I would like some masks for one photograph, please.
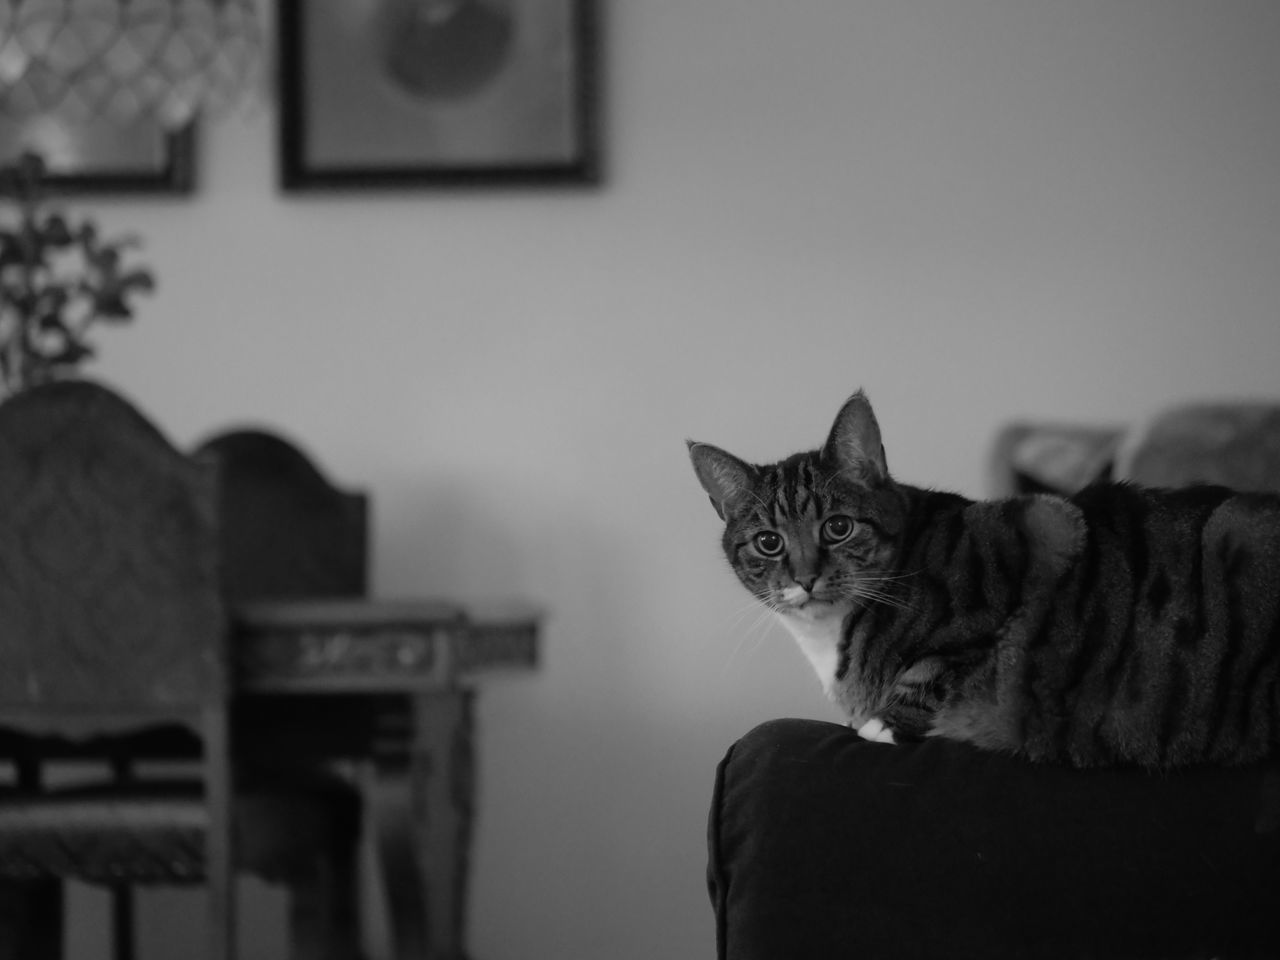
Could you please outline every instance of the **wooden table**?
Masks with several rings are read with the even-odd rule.
[[[527,670],[537,666],[537,615],[527,607],[471,607],[435,601],[322,600],[255,603],[238,608],[235,644],[236,748],[270,764],[340,760],[367,761],[373,769],[365,816],[377,839],[396,960],[463,960],[466,886],[474,806],[474,682],[486,673],[507,669]]]

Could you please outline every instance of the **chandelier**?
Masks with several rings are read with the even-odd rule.
[[[105,118],[127,123],[147,118],[171,130],[185,126],[197,113],[215,113],[230,107],[248,84],[263,44],[253,0],[0,0],[0,116],[19,118],[52,113],[72,120]]]

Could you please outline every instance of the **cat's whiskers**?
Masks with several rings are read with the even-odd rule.
[[[768,629],[778,608],[770,600],[753,597],[749,603],[730,616],[727,628],[736,633],[737,639],[721,670],[721,677],[727,675],[731,667],[741,658],[749,657],[758,649],[768,636]],[[755,614],[748,624],[742,625],[742,621],[751,614]]]
[[[852,593],[856,599],[869,601],[882,604],[906,611],[913,611],[914,607],[904,598],[876,584],[881,582],[898,581],[901,577],[863,577],[859,576],[853,585]]]
[[[727,636],[731,635],[737,638],[736,642],[739,647],[744,641],[745,632],[755,629],[761,617],[761,602],[753,598],[728,614],[721,628],[707,632],[698,639],[699,649],[714,645],[719,646]]]
[[[865,573],[859,575],[861,579],[877,582],[900,581],[909,579],[918,576],[921,571],[909,571],[898,574],[889,575],[883,574],[869,574]]]
[[[689,446],[695,472],[725,525],[722,543],[733,571],[753,597],[733,622],[752,622],[737,637],[728,666],[763,641],[773,616],[798,644],[826,691],[862,733],[872,721],[886,731],[956,740],[1033,760],[1085,767],[1133,764],[1155,772],[1188,765],[1249,763],[1273,757],[1280,748],[1280,705],[1274,696],[1280,632],[1279,496],[1263,493],[1236,494],[1225,487],[1150,489],[1128,484],[1099,484],[1070,497],[1022,497],[989,502],[897,483],[889,475],[878,425],[865,395],[858,391],[840,409],[825,446],[763,465],[750,464],[707,444]]]
[[[729,620],[734,622],[739,621],[751,614],[757,614],[773,612],[777,608],[769,599],[753,596],[729,614]],[[730,622],[729,627],[736,624]]]
[[[746,618],[751,617],[751,626],[755,625],[771,612],[771,608],[767,601],[752,597],[751,599],[729,614],[726,630],[737,630]]]
[[[912,605],[892,596],[881,595],[868,591],[862,591],[857,594],[857,599],[861,601],[869,601],[879,604],[910,612],[914,611]]]

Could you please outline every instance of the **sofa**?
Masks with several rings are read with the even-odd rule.
[[[720,960],[966,960],[1138,960],[1255,960],[1280,957],[1280,768],[1274,762],[1228,768],[1204,766],[1164,774],[1129,768],[1080,771],[1041,765],[943,740],[894,745],[866,742],[842,725],[817,720],[779,719],[757,726],[730,746],[717,770],[708,823],[708,881]],[[1140,428],[1015,424],[999,438],[993,467],[998,493],[1040,490],[1069,492],[1097,479],[1120,477],[1166,486],[1207,480],[1252,489],[1280,489],[1280,407],[1266,404],[1220,403],[1180,405]]]

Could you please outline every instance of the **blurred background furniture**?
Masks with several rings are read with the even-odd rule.
[[[404,960],[461,960],[465,955],[466,900],[475,804],[474,683],[484,672],[505,668],[529,669],[536,664],[536,615],[526,608],[480,611],[442,600],[376,600],[367,594],[368,497],[336,487],[298,446],[275,432],[238,428],[212,436],[197,447],[198,455],[216,457],[220,470],[220,543],[225,593],[233,607],[237,762],[249,769],[305,774],[339,768],[354,772],[353,781],[364,788],[367,825],[375,838],[395,956]]]
[[[994,496],[1031,492],[1073,493],[1089,484],[1113,479],[1126,480],[1150,486],[1176,487],[1196,483],[1220,484],[1242,490],[1280,490],[1280,403],[1243,402],[1187,402],[1161,411],[1146,425],[1133,426],[1027,422],[1010,423],[997,437],[991,463]]]
[[[721,960],[824,960],[839,956],[934,960],[1051,958],[1055,960],[1200,960],[1280,957],[1280,774],[1274,762],[1234,768],[1200,767],[1160,776],[1133,769],[1076,771],[1022,761],[944,740],[890,746],[866,742],[838,723],[788,719],[761,724],[732,745],[718,768],[709,821],[709,883]],[[1075,491],[1091,482],[1115,477],[1160,487],[1207,481],[1254,490],[1280,490],[1280,404],[1186,404],[1165,412],[1142,429],[1070,424],[1013,424],[997,441],[993,470],[998,494]]]
[[[250,870],[291,888],[294,958],[353,958],[359,953],[354,904],[343,901],[355,856],[360,803],[356,794],[334,778],[279,779],[240,776],[233,763],[229,715],[231,630],[218,573],[217,483],[214,465],[182,455],[129,403],[102,385],[69,380],[26,389],[0,405],[0,743],[15,768],[15,782],[0,793],[0,956],[55,959],[61,953],[61,879],[74,878],[105,885],[114,892],[114,956],[128,958],[132,949],[132,884],[204,882],[209,892],[211,957],[228,958],[234,950],[232,869]],[[48,776],[49,764],[77,760],[73,785]],[[153,777],[155,760],[171,761]]]
[[[216,458],[219,471],[219,536],[224,594],[232,606],[250,601],[327,597],[365,597],[368,590],[368,498],[363,492],[342,490],[331,483],[306,453],[284,436],[261,429],[230,429],[215,434],[196,446],[194,456]]]
[[[1130,461],[1119,465],[1117,469],[1126,478],[1146,485],[1177,486],[1195,483],[1221,484],[1243,490],[1280,490],[1280,404],[1253,402],[1233,403],[1188,403],[1163,412],[1139,436]]]
[[[474,693],[455,651],[469,643],[474,627],[461,606],[431,601],[349,601],[320,599],[254,603],[238,608],[236,728],[259,761],[287,756],[294,765],[312,766],[335,762],[356,766],[364,787],[369,826],[375,839],[395,957],[404,960],[462,960],[465,956],[465,906],[474,806]],[[524,658],[509,665],[530,666],[532,647]],[[484,669],[503,665],[491,660]]]

